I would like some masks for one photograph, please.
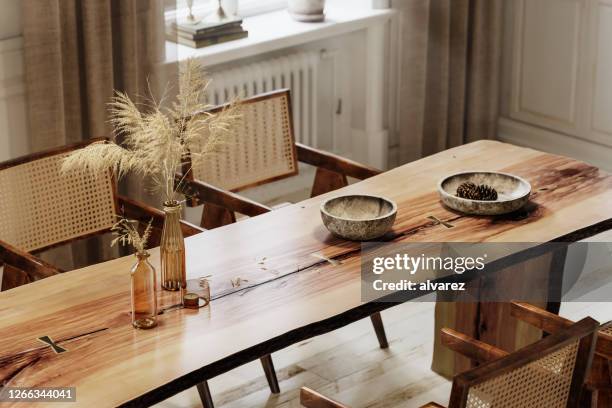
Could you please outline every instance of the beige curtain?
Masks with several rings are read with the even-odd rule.
[[[160,38],[160,24],[161,10],[157,1],[143,0],[29,0],[23,2],[23,30],[25,54],[25,69],[28,105],[30,144],[32,151],[90,138],[109,134],[106,105],[116,88],[134,96],[144,94],[147,87],[147,76],[152,70],[153,64],[163,58],[163,31]]]
[[[392,4],[401,14],[401,67],[399,141],[401,162],[408,162],[448,148],[481,139],[492,139],[496,137],[501,49],[502,15],[502,0],[394,0]]]
[[[123,91],[137,99],[148,92],[148,82],[153,76],[156,67],[164,56],[163,8],[161,0],[29,0],[22,2],[24,51],[30,150],[35,151],[100,136],[108,136],[111,130],[107,121],[107,105],[115,89]],[[71,248],[59,248],[43,256],[60,267],[71,269],[109,256],[108,244],[95,239],[95,242],[79,243]],[[141,188],[128,192],[132,196],[140,196]],[[153,87],[158,90],[157,83],[153,80]]]

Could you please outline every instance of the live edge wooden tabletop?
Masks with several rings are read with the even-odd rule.
[[[444,151],[326,195],[310,199],[261,216],[187,238],[187,265],[189,278],[211,275],[213,300],[208,308],[194,310],[177,310],[161,315],[158,327],[146,332],[131,328],[129,313],[129,270],[134,262],[134,257],[126,257],[63,274],[0,293],[0,385],[27,387],[76,386],[77,405],[92,406],[153,403],[245,362],[303,339],[334,329],[385,307],[378,304],[363,304],[360,300],[360,273],[359,244],[339,240],[330,236],[320,221],[319,204],[329,196],[350,193],[382,194],[398,203],[398,216],[392,232],[384,239],[396,241],[468,241],[545,242],[555,240],[576,241],[612,227],[612,177],[587,164],[563,157],[492,141],[481,141]],[[441,206],[435,186],[441,177],[450,173],[470,169],[506,171],[524,177],[532,184],[533,195],[525,213],[502,217],[477,217],[460,215]],[[58,355],[35,339],[46,334],[70,351]],[[152,251],[152,263],[159,267],[158,250]],[[452,229],[433,220],[430,216],[449,223]],[[341,263],[329,263],[325,258],[337,258]]]

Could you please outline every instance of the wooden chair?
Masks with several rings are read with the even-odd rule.
[[[443,329],[443,341],[453,349],[483,363],[479,366],[454,377],[448,408],[535,408],[578,407],[583,383],[591,363],[595,344],[596,332],[599,328],[599,323],[590,318],[586,318],[531,345],[510,354],[449,329]],[[347,408],[346,406],[325,397],[307,388],[301,388],[300,400],[303,406],[309,408]],[[420,408],[443,408],[439,404],[432,402]]]
[[[591,369],[588,375],[583,394],[582,406],[595,408],[612,407],[612,327],[607,327],[598,331],[594,357]],[[511,307],[511,315],[527,323],[540,329],[547,334],[556,333],[571,326],[574,322],[535,306],[527,303],[517,302],[512,302]]]
[[[195,206],[202,204],[197,198],[207,195],[202,186],[203,182],[233,192],[287,178],[298,174],[298,161],[317,167],[311,195],[313,197],[348,185],[347,177],[365,179],[380,174],[380,171],[336,155],[297,143],[294,138],[289,90],[284,89],[255,96],[242,102],[241,114],[243,118],[235,133],[233,140],[218,154],[192,158],[192,171],[186,175],[188,188],[194,192],[196,197],[189,204]],[[235,222],[235,213],[225,208],[221,209],[217,206],[205,205],[200,226],[209,229]],[[257,208],[244,208],[239,212],[248,216],[256,216],[272,210],[264,205]],[[218,112],[225,107],[220,106],[207,112]],[[218,217],[217,213],[222,213],[224,217]],[[207,114],[203,112],[194,114]]]
[[[0,164],[0,189],[2,196],[0,203],[0,266],[4,264],[2,291],[62,272],[59,268],[39,259],[35,254],[50,248],[84,238],[108,232],[116,221],[116,214],[123,213],[126,217],[147,222],[153,218],[152,242],[156,246],[161,236],[164,215],[162,211],[118,194],[114,178],[110,170],[94,178],[89,175],[77,172],[61,175],[60,169],[63,158],[75,150],[92,142],[90,141],[40,152],[5,162]],[[246,205],[238,195],[210,187],[207,191],[207,198],[216,203],[230,202]],[[181,221],[184,236],[188,236],[204,231],[200,227]],[[241,209],[240,205],[230,206],[231,211]],[[208,187],[203,183],[203,190]]]
[[[213,156],[192,158],[191,169],[185,176],[186,189],[193,195],[193,199],[188,201],[189,205],[196,206],[202,204],[202,198],[207,198],[208,184],[234,192],[293,176],[298,174],[298,161],[317,167],[311,193],[311,197],[326,193],[348,185],[347,177],[363,180],[381,173],[380,171],[336,155],[303,145],[295,142],[289,90],[283,89],[255,96],[242,102],[241,114],[243,118],[234,136],[234,140],[221,152]],[[235,222],[236,218],[235,213],[226,207],[209,201],[204,207],[200,224],[202,228],[211,229]],[[380,313],[370,316],[381,348],[388,348],[388,343]],[[262,363],[273,394],[280,392],[270,357],[266,356]],[[243,205],[237,212],[252,217],[271,211],[269,207],[251,202],[248,207]],[[207,112],[218,112],[225,107],[220,106]],[[201,394],[209,389],[203,386],[201,390]],[[204,400],[210,400],[210,395],[205,395]],[[207,113],[199,112],[194,115]]]

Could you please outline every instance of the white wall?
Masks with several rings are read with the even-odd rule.
[[[2,0],[0,16],[0,161],[19,156],[28,153],[27,123],[25,111],[25,94],[23,72],[23,44],[21,36],[21,5],[20,0]]]
[[[502,75],[503,81],[501,102],[500,138],[507,141],[578,158],[612,172],[612,48],[609,43],[612,36],[612,0],[514,0],[505,2],[505,21]]]

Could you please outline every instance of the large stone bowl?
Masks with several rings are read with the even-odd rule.
[[[498,172],[474,171],[469,172],[463,172],[451,175],[444,178],[438,183],[438,191],[442,202],[447,206],[462,213],[480,215],[496,215],[509,213],[518,210],[526,204],[529,198],[531,190],[531,186],[527,181],[520,177],[510,174]],[[498,194],[497,200],[489,201],[467,199],[456,196],[457,187],[461,184],[468,181],[477,184],[486,184],[494,188]]]
[[[329,199],[322,203],[320,209],[323,222],[326,228],[335,236],[352,241],[363,241],[372,240],[380,237],[390,230],[395,220],[397,212],[397,205],[392,201],[382,197],[366,195],[346,195]]]

